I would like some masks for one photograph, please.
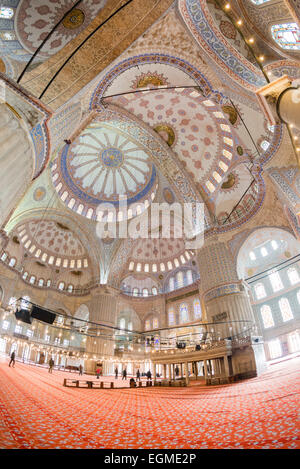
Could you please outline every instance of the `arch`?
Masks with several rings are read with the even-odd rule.
[[[254,229],[243,240],[236,252],[236,258],[237,270],[239,278],[247,278],[267,268],[271,268],[289,258],[299,254],[300,250],[300,243],[290,231],[289,229],[282,227],[271,227],[267,226]],[[267,247],[268,255],[264,257],[259,250],[263,247]],[[274,239],[277,243],[278,247],[274,250],[271,243]],[[255,258],[251,259],[249,255],[250,251],[255,254]]]

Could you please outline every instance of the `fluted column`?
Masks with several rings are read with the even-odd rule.
[[[201,268],[201,292],[206,314],[206,318],[208,322],[230,322],[230,324],[214,326],[211,327],[215,333],[220,333],[221,336],[226,337],[242,332],[244,327],[249,328],[254,319],[253,313],[248,292],[242,281],[238,279],[235,263],[230,251],[226,243],[219,241],[216,237],[206,243],[203,248],[198,251],[198,263]],[[246,321],[244,322],[235,322],[233,321]],[[210,325],[207,330],[210,331]],[[245,322],[250,320],[250,323]]]
[[[92,298],[89,305],[89,321],[96,324],[90,326],[89,331],[91,336],[87,338],[86,351],[89,355],[89,359],[86,361],[85,368],[88,373],[93,373],[95,370],[97,362],[103,362],[103,372],[107,374],[113,372],[110,369],[114,364],[108,364],[108,358],[113,356],[114,352],[114,336],[112,327],[115,326],[117,307],[117,293],[112,289],[100,287],[92,291]]]
[[[29,140],[28,133],[24,128],[21,118],[19,119],[5,103],[0,103],[0,170],[2,181],[0,200],[0,226],[3,226],[26,190],[32,179],[33,173],[33,150]]]

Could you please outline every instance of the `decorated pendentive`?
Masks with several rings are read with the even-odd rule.
[[[52,165],[52,179],[57,192],[62,201],[72,210],[85,217],[99,221],[122,221],[143,213],[150,205],[154,199],[158,185],[156,168],[144,147],[137,141],[112,125],[104,122],[96,122],[89,125],[73,143],[64,147]]]

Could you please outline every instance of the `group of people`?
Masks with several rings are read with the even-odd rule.
[[[122,380],[127,380],[127,370],[125,367],[122,371]],[[141,374],[139,368],[136,373],[136,381],[141,381]],[[152,376],[150,369],[146,374],[147,380],[151,380]],[[119,371],[117,365],[115,368],[115,379],[119,378],[118,377]],[[132,384],[134,383],[136,387],[136,383],[133,377],[130,380],[130,385],[134,385]]]

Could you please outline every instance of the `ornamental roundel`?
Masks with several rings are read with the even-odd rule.
[[[63,26],[68,29],[75,29],[79,27],[83,24],[85,17],[85,16],[82,10],[75,8],[67,15],[63,21]]]
[[[34,200],[38,202],[43,200],[44,199],[46,195],[46,191],[44,187],[38,187],[34,192],[33,196]]]

